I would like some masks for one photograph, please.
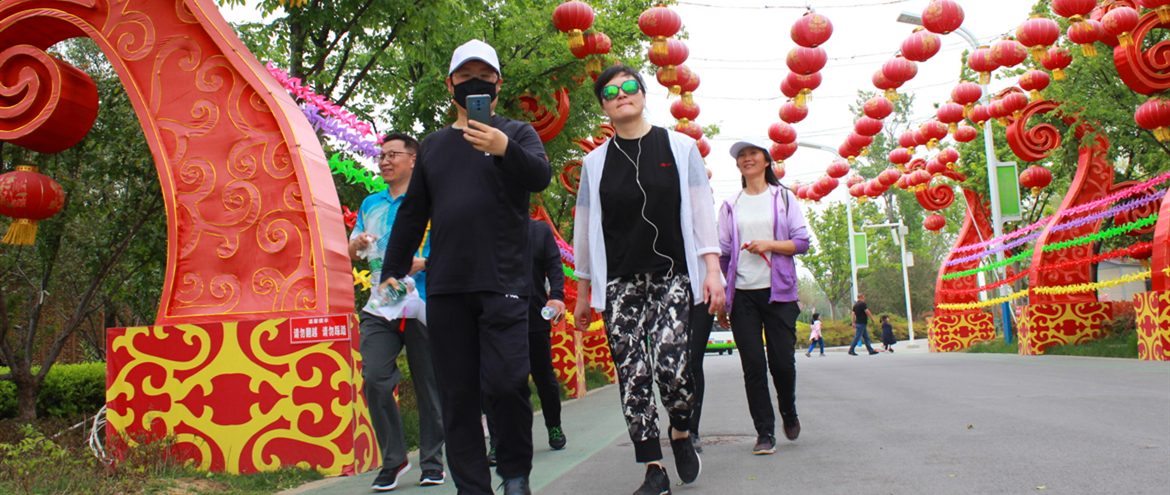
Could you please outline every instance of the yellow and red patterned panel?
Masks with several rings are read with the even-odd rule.
[[[1024,308],[1018,335],[1020,354],[1027,355],[1042,355],[1047,348],[1057,345],[1078,344],[1103,337],[1105,333],[1101,322],[1112,318],[1112,306],[1108,303],[1093,302],[1093,303],[1047,304],[1028,305]]]
[[[108,374],[107,379],[108,433],[115,444],[168,437],[175,439],[175,450],[179,457],[193,460],[198,468],[237,473],[268,471],[290,464],[314,468],[327,475],[362,473],[380,466],[378,451],[362,389],[361,366],[356,325],[351,315],[339,315],[348,333],[339,335],[340,340],[295,344],[289,319],[281,319],[109,329],[107,337]]]
[[[1170,291],[1151,291],[1143,293],[1136,294],[1133,302],[1136,315],[1136,328],[1138,336],[1138,345],[1139,359],[1155,361],[1170,361]]]
[[[961,312],[963,313],[939,315],[933,318],[929,326],[929,343],[931,352],[951,352],[963,350],[978,342],[992,340],[995,336],[995,330],[992,317],[989,313],[978,311]]]
[[[610,383],[616,383],[616,368],[611,355],[607,338],[603,330],[595,333],[591,332],[582,335],[584,364],[586,368],[591,368],[604,372],[609,379]]]
[[[568,391],[569,396],[573,398],[584,397],[586,390],[583,368],[580,368],[580,339],[577,331],[569,328],[563,320],[554,326],[551,334],[552,362],[559,381]]]

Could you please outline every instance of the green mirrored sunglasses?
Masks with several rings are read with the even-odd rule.
[[[637,81],[633,79],[625,81],[620,85],[620,91],[624,92],[628,95],[633,95],[639,92],[640,87]],[[603,88],[602,95],[605,100],[612,100],[618,97],[619,93],[619,85],[610,85]]]

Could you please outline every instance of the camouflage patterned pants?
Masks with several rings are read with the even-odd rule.
[[[692,381],[688,366],[688,324],[692,301],[689,277],[685,275],[640,274],[610,280],[606,288],[607,306],[602,316],[608,333],[610,349],[616,366],[623,410],[631,439],[634,443],[638,463],[661,459],[656,410],[652,386],[656,378],[663,404],[668,410],[671,425],[678,431],[688,431],[693,400]]]

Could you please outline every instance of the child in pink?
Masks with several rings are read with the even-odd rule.
[[[811,357],[811,353],[815,346],[820,345],[820,356],[824,358],[824,342],[821,331],[822,325],[819,313],[814,313],[812,316],[811,330],[810,335],[810,345],[808,350],[806,353],[806,357]]]

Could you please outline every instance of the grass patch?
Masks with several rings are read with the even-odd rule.
[[[0,421],[0,493],[30,495],[84,494],[109,495],[165,493],[169,495],[221,494],[228,495],[265,495],[291,488],[323,477],[316,470],[287,467],[273,472],[245,475],[200,472],[172,455],[174,444],[166,440],[139,444],[126,452],[123,460],[107,463],[96,458],[85,443],[89,430],[85,427],[67,428],[84,420],[86,416],[76,415],[68,418],[45,418],[32,423],[22,423],[14,419]]]
[[[988,353],[1011,354],[1019,354],[1018,343],[1014,342],[1010,344],[1004,342],[1002,338],[997,338],[992,340],[977,343],[962,351],[969,353]]]
[[[1112,335],[1077,345],[1065,345],[1051,347],[1044,352],[1048,355],[1061,355],[1095,357],[1103,357],[1136,359],[1139,357],[1138,350],[1138,341],[1136,332],[1131,331],[1116,335]]]

